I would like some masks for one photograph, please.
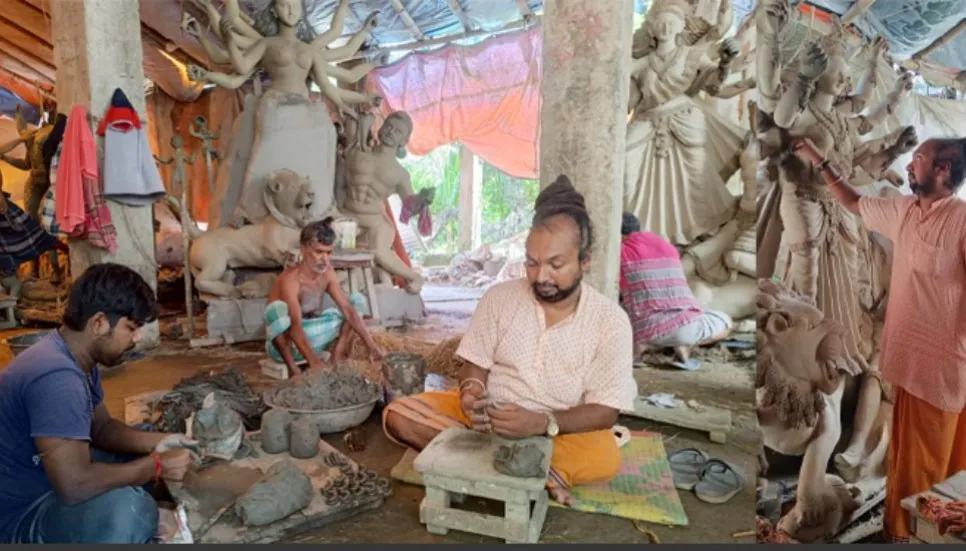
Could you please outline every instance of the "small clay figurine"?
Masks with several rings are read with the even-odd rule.
[[[202,147],[208,178],[209,190],[213,195],[215,192],[215,179],[213,161],[220,161],[220,154],[215,147],[213,141],[220,139],[220,130],[213,134],[207,127],[207,121],[204,116],[198,115],[189,127],[189,134],[194,137],[202,141]]]
[[[155,156],[155,160],[161,164],[168,165],[174,163],[174,169],[169,189],[169,194],[173,196],[184,196],[186,189],[184,189],[186,180],[184,168],[185,164],[193,165],[197,155],[197,151],[193,153],[189,156],[185,154],[183,148],[184,145],[182,136],[176,135],[171,138],[170,143],[173,150],[173,156],[165,159]]]
[[[535,444],[514,444],[509,446],[500,446],[494,454],[493,466],[497,472],[509,476],[521,478],[540,478],[546,476],[542,467],[546,455]]]

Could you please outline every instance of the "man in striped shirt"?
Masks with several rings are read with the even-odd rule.
[[[634,332],[635,358],[651,348],[673,348],[682,361],[688,360],[692,347],[714,343],[727,337],[732,327],[732,320],[728,315],[717,311],[705,310],[698,305],[689,287],[677,249],[669,242],[657,234],[641,231],[639,220],[632,214],[624,212],[621,230],[622,237],[620,285],[622,306],[629,315]]]

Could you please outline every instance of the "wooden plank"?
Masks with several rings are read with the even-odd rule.
[[[4,17],[4,10],[0,9],[0,35],[8,42],[13,44],[22,50],[30,52],[35,57],[41,60],[49,66],[56,67],[52,46],[28,33],[12,22]]]
[[[39,58],[22,49],[22,48],[0,36],[0,52],[7,55],[33,70],[37,74],[41,75],[49,81],[54,82],[56,75],[56,69]]]
[[[466,13],[462,8],[459,0],[447,0],[451,10],[461,23],[465,31],[469,31],[473,30]]]
[[[532,15],[532,11],[529,7],[526,0],[516,0],[520,13],[523,18],[526,18]]]
[[[645,397],[638,397],[635,401],[633,412],[623,412],[629,415],[665,424],[682,427],[709,433],[709,438],[712,442],[724,444],[727,440],[727,435],[732,425],[732,415],[729,410],[710,406],[703,406],[699,409],[691,408],[685,404],[675,408],[665,408],[648,403]]]
[[[23,0],[4,0],[2,12],[3,17],[12,22],[38,39],[52,47],[53,43],[51,32],[51,25],[49,13],[47,14],[33,6]]]

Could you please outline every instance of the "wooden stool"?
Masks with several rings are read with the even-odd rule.
[[[18,324],[15,312],[15,308],[18,301],[14,298],[7,295],[0,295],[0,330],[16,328]]]
[[[374,254],[366,250],[356,249],[349,250],[345,249],[336,249],[332,255],[330,261],[334,269],[349,271],[348,284],[348,295],[360,290],[365,295],[369,304],[370,314],[367,321],[369,325],[377,326],[382,324],[377,293],[374,282],[373,271],[375,267]],[[355,289],[353,281],[355,275],[360,275],[363,282],[363,289]]]
[[[452,427],[441,433],[416,458],[414,466],[422,475],[427,494],[420,505],[420,522],[426,525],[430,533],[444,535],[451,529],[503,539],[508,543],[538,543],[549,505],[548,494],[545,488],[552,454],[552,440],[541,437],[512,441],[462,428]],[[517,478],[498,473],[493,466],[493,454],[500,446],[512,444],[536,444],[544,453],[543,478]],[[501,517],[451,508],[452,494],[475,496],[505,502],[505,516]]]

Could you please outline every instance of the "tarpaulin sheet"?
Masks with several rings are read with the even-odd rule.
[[[889,41],[893,55],[899,59],[907,59],[927,46],[956,26],[966,15],[966,0],[878,0],[853,24],[869,37],[881,34]],[[925,58],[929,61],[958,70],[966,70],[966,33],[961,33],[951,41]],[[852,0],[811,0],[810,4],[839,15],[844,15],[856,2]]]

